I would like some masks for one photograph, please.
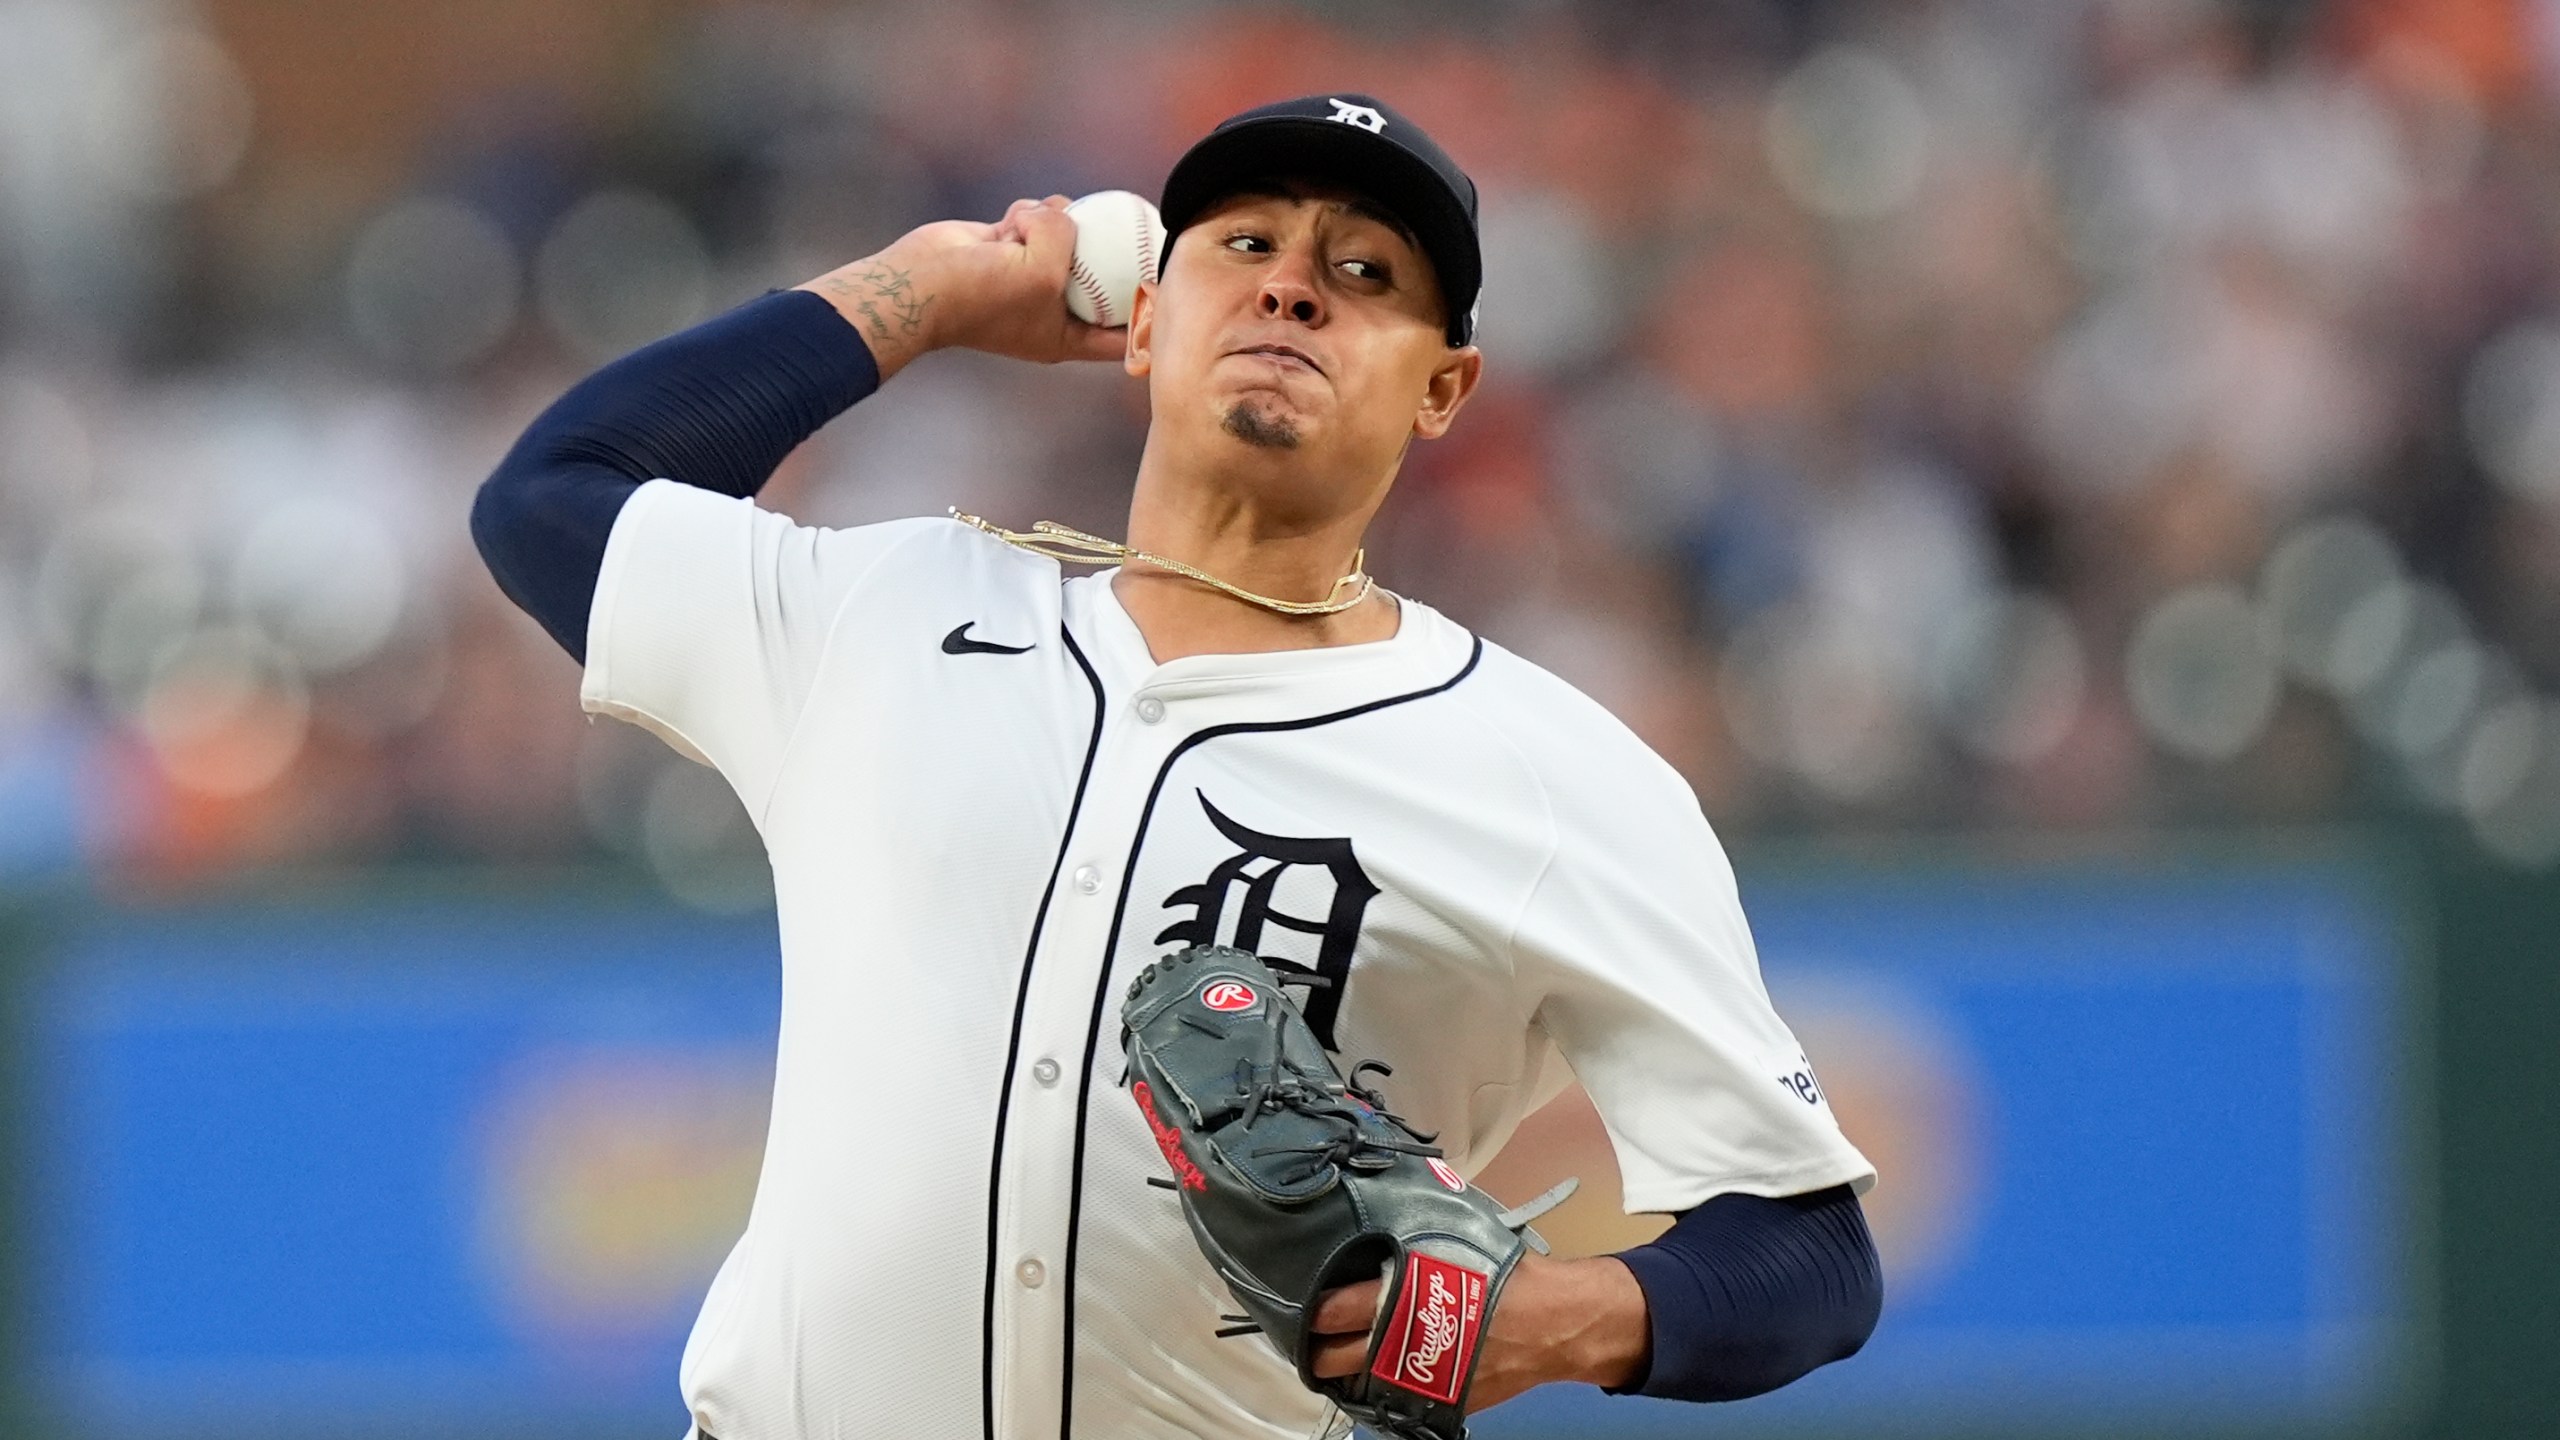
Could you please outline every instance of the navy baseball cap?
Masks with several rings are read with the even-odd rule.
[[[1446,308],[1450,346],[1466,345],[1473,338],[1482,273],[1475,184],[1419,126],[1372,96],[1348,92],[1299,98],[1259,107],[1226,119],[1184,154],[1166,178],[1159,208],[1168,236],[1177,236],[1217,201],[1257,182],[1298,178],[1336,183],[1361,195],[1405,223],[1434,266]],[[1169,239],[1159,263],[1159,279],[1173,244]]]

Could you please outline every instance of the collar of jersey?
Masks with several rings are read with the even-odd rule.
[[[1339,678],[1348,681],[1374,673],[1382,679],[1424,671],[1441,648],[1437,632],[1450,626],[1427,607],[1398,595],[1398,629],[1386,639],[1347,645],[1241,653],[1200,654],[1157,663],[1137,625],[1120,604],[1110,584],[1117,567],[1074,578],[1068,585],[1082,588],[1103,660],[1116,684],[1170,697]]]

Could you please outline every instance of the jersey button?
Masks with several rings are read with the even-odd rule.
[[[1036,1061],[1032,1069],[1033,1078],[1042,1087],[1053,1087],[1060,1078],[1061,1070],[1059,1064],[1053,1059],[1044,1057]]]
[[[1097,869],[1088,865],[1079,868],[1073,875],[1073,882],[1078,890],[1089,895],[1098,892],[1100,885],[1100,875]]]
[[[1136,713],[1141,721],[1148,724],[1155,724],[1161,720],[1165,712],[1164,703],[1159,699],[1151,695],[1140,698],[1136,705]]]
[[[1015,1274],[1018,1281],[1025,1288],[1039,1288],[1045,1281],[1045,1267],[1037,1258],[1027,1258],[1020,1261],[1015,1268]]]

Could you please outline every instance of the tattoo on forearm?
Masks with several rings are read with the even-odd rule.
[[[910,272],[869,260],[858,267],[824,277],[818,285],[863,318],[866,332],[875,340],[914,339],[922,334],[924,316],[934,297],[918,292]]]

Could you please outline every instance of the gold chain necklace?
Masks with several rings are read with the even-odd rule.
[[[1138,560],[1175,572],[1238,599],[1280,614],[1298,616],[1335,614],[1365,601],[1374,588],[1374,580],[1364,571],[1365,548],[1355,552],[1352,572],[1335,581],[1327,599],[1319,601],[1288,601],[1265,596],[1244,589],[1184,563],[1047,520],[1036,522],[1029,532],[1010,531],[954,507],[949,510],[951,517],[1017,548],[1066,563],[1103,565]],[[1349,597],[1341,596],[1345,587],[1354,587]]]

